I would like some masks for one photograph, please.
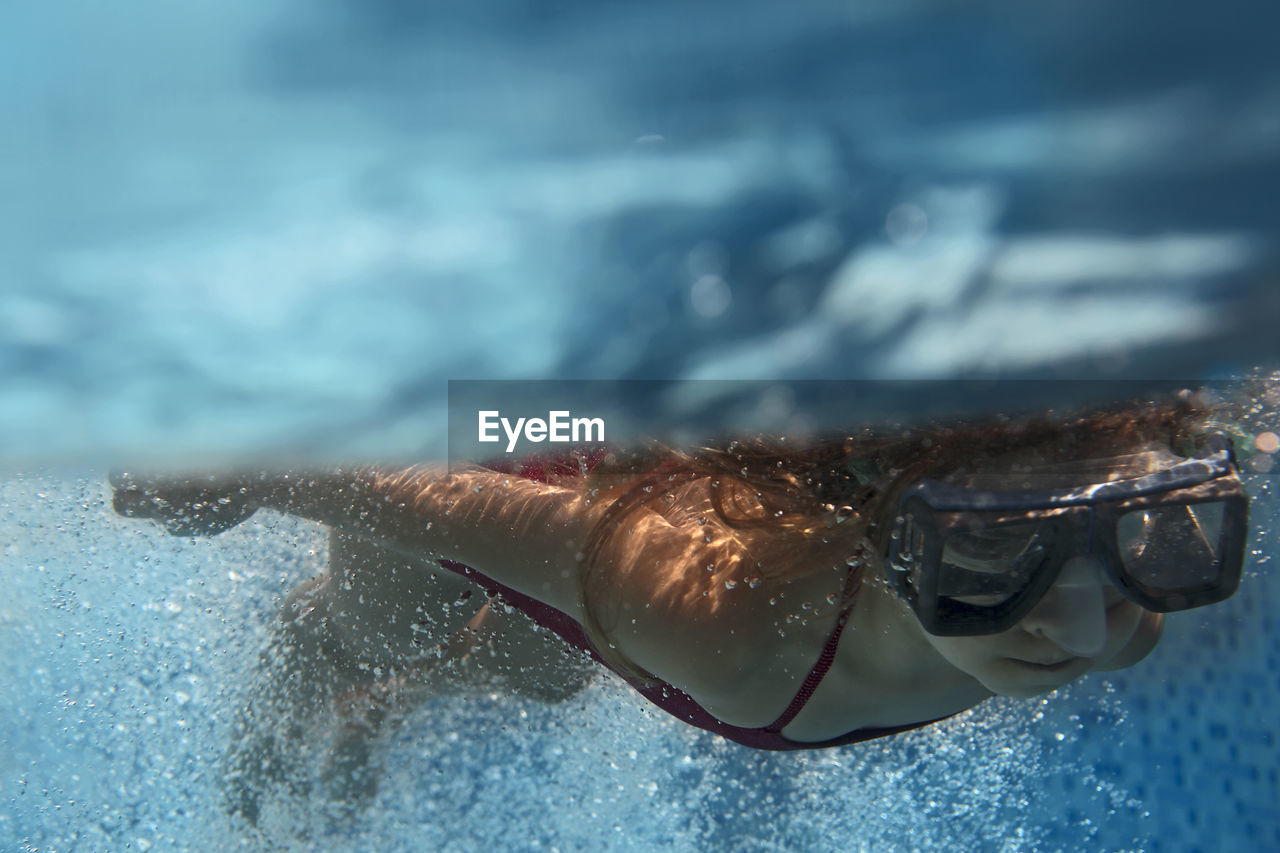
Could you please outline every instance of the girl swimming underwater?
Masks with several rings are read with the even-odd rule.
[[[280,628],[290,658],[278,680],[306,686],[312,703],[347,702],[362,725],[375,727],[401,707],[468,679],[497,679],[551,701],[573,694],[585,677],[581,666],[517,616],[498,627],[482,603],[494,595],[617,673],[647,698],[679,718],[747,746],[776,750],[841,746],[930,724],[995,695],[1035,696],[1097,670],[1127,667],[1147,656],[1160,637],[1163,615],[1230,597],[1240,581],[1248,508],[1230,444],[1190,402],[1138,403],[1089,413],[861,434],[795,448],[784,442],[734,442],[689,453],[663,448],[632,454],[584,450],[567,466],[547,462],[507,472],[479,466],[340,469],[185,477],[115,475],[115,508],[121,515],[157,519],[175,534],[217,533],[264,507],[321,522],[333,530],[330,571],[291,595]],[[504,655],[472,670],[440,663],[471,660],[484,630],[503,630]],[[469,608],[443,606],[466,593],[468,583],[483,591]]]

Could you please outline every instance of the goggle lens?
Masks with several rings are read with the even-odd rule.
[[[976,526],[950,531],[944,538],[940,561],[937,594],[966,604],[982,607],[999,607],[1020,594],[1028,587],[1051,553],[1054,537],[1053,526],[1034,521],[988,526]]]
[[[1121,515],[1116,526],[1117,543],[1126,576],[1156,598],[1162,593],[1189,593],[1215,587],[1222,579],[1227,538],[1224,534],[1225,504],[1219,500],[1193,504],[1148,507]]]

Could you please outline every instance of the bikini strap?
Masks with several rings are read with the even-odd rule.
[[[810,671],[791,702],[779,718],[763,730],[773,733],[778,733],[798,715],[815,692],[832,665],[838,648],[839,640],[854,606],[857,593],[862,583],[863,570],[851,569],[847,577],[841,597],[845,603],[838,617],[834,628],[823,648],[819,658]]]

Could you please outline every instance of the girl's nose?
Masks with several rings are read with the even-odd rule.
[[[1064,565],[1056,581],[1044,597],[1022,621],[1021,626],[1030,633],[1047,638],[1075,657],[1095,657],[1104,650],[1107,638],[1106,603],[1103,589],[1104,579],[1100,563],[1093,556],[1079,556],[1071,559]]]

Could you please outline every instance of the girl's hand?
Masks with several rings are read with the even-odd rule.
[[[204,536],[215,535],[233,527],[251,516],[258,507],[250,498],[250,491],[244,479],[226,475],[162,476],[114,471],[109,477],[113,490],[113,508],[118,515],[133,518],[146,518],[160,522],[170,534],[180,536]]]

